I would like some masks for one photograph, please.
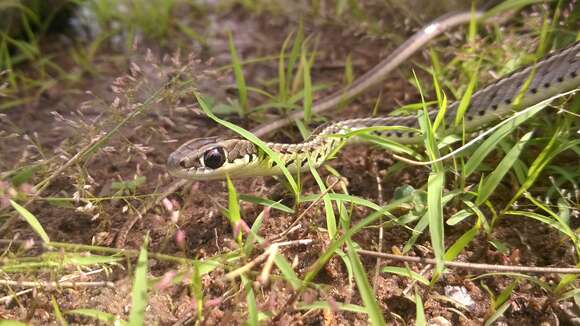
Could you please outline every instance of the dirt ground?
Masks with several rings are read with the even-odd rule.
[[[127,122],[89,157],[62,170],[27,208],[37,217],[52,241],[123,249],[138,250],[148,234],[150,252],[185,258],[207,259],[225,254],[236,247],[231,227],[221,210],[229,204],[225,182],[191,182],[138,217],[141,208],[152,203],[153,195],[174,182],[165,169],[166,158],[180,144],[189,139],[231,133],[204,116],[189,93],[177,90]],[[105,133],[116,127],[182,66],[190,65],[185,75],[196,80],[196,87],[222,104],[237,97],[233,72],[217,69],[230,63],[227,30],[232,28],[238,53],[246,59],[278,54],[286,36],[298,26],[297,16],[275,11],[254,12],[236,5],[210,13],[192,25],[205,33],[206,45],[169,40],[161,45],[143,40],[128,57],[105,46],[94,59],[95,75],[80,71],[78,81],[57,81],[27,104],[0,112],[0,171],[12,171],[23,166],[33,166],[32,175],[17,191],[42,181]],[[377,259],[362,256],[363,262],[386,320],[396,325],[413,324],[416,319],[415,303],[408,296],[416,288],[423,299],[427,320],[434,325],[481,325],[493,312],[491,290],[496,296],[518,279],[507,310],[496,325],[574,325],[580,323],[580,312],[573,298],[559,301],[537,283],[555,286],[562,277],[550,274],[528,279],[522,276],[499,275],[477,278],[467,270],[449,269],[434,286],[414,286],[411,279],[393,274],[376,273]],[[127,318],[130,308],[135,257],[98,268],[80,268],[70,265],[54,270],[31,269],[18,273],[2,272],[4,278],[19,281],[57,281],[63,276],[84,273],[77,281],[109,281],[114,286],[37,288],[0,305],[0,318],[22,320],[36,325],[57,323],[52,299],[63,312],[87,307]],[[331,85],[316,96],[321,97],[343,81],[344,59],[351,54],[356,77],[361,75],[389,53],[421,24],[400,18],[401,12],[383,13],[380,22],[397,29],[395,33],[382,34],[349,21],[320,16],[304,20],[305,34],[318,37],[318,56],[313,68],[314,81]],[[455,260],[491,264],[545,266],[573,266],[576,260],[572,245],[555,229],[534,220],[504,217],[488,235],[481,233]],[[403,184],[419,189],[427,182],[429,169],[409,165],[393,171],[394,158],[383,150],[360,144],[346,147],[330,165],[345,177],[349,193],[377,203],[388,203]],[[253,282],[259,311],[277,316],[276,325],[363,325],[368,323],[366,314],[329,309],[307,311],[288,304],[295,292],[275,269],[269,283]],[[221,267],[203,276],[204,325],[239,324],[248,317],[245,295],[239,282],[224,280],[227,270]],[[414,64],[429,65],[429,51],[423,51],[390,77],[382,86],[353,101],[348,107],[329,114],[333,120],[368,115],[381,92],[380,110],[385,112],[401,104],[418,101],[418,93],[407,80]],[[193,324],[198,308],[186,275],[185,279],[166,286],[152,286],[145,315],[148,324],[171,325]],[[310,239],[310,244],[284,247],[281,251],[301,278],[329,244],[323,204],[319,203],[307,211],[299,227],[282,240]],[[298,296],[297,303],[320,301],[364,304],[341,259],[335,255],[314,279],[315,285]],[[37,244],[39,239],[26,222],[18,220],[2,228],[4,259],[35,257],[49,252],[62,253],[63,248],[48,251]],[[261,212],[266,216],[259,233],[266,239],[286,231],[309,203],[301,203],[294,215],[242,201],[241,212],[249,227]],[[411,235],[410,229],[389,225],[379,237],[379,227],[366,228],[352,239],[364,249],[398,253]],[[268,198],[293,208],[293,198],[277,178],[263,177],[234,181],[238,193]],[[266,85],[278,74],[276,60],[243,67],[248,85]],[[66,72],[79,70],[62,40],[56,36],[42,45]],[[153,257],[149,260],[150,276],[164,279],[187,269],[173,262]],[[423,233],[406,256],[433,257],[428,233]],[[438,42],[442,50],[462,47],[465,28],[448,33]],[[468,307],[449,300],[446,291],[449,287],[463,287],[476,304]],[[466,222],[445,229],[446,246],[458,239],[473,224]],[[268,138],[278,141],[297,141],[301,136],[293,126]],[[302,191],[304,195],[321,193],[313,178],[305,175]],[[231,114],[225,118],[248,129],[261,122]],[[96,320],[71,314],[64,317],[72,324],[96,324]],[[494,198],[509,198],[514,186],[508,179]],[[30,288],[25,286],[1,285],[1,297]],[[105,200],[92,204],[74,198],[108,197],[123,194],[125,199]],[[354,222],[369,214],[372,210],[357,205],[351,214]],[[4,197],[0,211],[5,222],[12,216]],[[34,77],[37,73],[34,66],[17,67]],[[119,188],[120,181],[135,181],[135,188]],[[260,96],[250,93],[250,104],[260,105]],[[408,264],[411,270],[421,274],[424,265]],[[508,247],[500,252],[492,244],[495,239]],[[451,216],[461,203],[447,207],[446,216]],[[11,188],[7,174],[2,174],[4,190]],[[418,76],[427,83],[431,77],[417,68]],[[405,266],[402,262],[382,261],[382,265]],[[578,227],[578,216],[571,216],[571,229]],[[319,169],[324,180],[331,177],[329,171]],[[557,159],[576,161],[578,156],[562,156]],[[534,17],[532,9],[520,14]],[[534,47],[522,38],[522,46]],[[73,198],[67,202],[50,198]],[[19,240],[8,247],[7,240]],[[25,240],[35,238],[36,246]],[[521,28],[507,23],[505,28]]]

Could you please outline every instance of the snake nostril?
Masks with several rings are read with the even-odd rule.
[[[179,165],[180,167],[185,169],[187,168],[187,164],[186,160],[181,160],[180,162],[179,160]]]

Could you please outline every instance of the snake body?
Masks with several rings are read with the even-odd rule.
[[[464,113],[461,127],[468,131],[475,131],[514,112],[516,101],[518,108],[525,108],[557,95],[580,87],[580,42],[576,42],[565,48],[554,52],[533,65],[520,69],[474,93],[471,98],[470,105]],[[217,137],[191,139],[171,154],[168,160],[168,170],[173,176],[198,180],[222,179],[227,175],[238,178],[252,176],[281,174],[280,166],[253,143],[244,139],[221,139]],[[299,144],[265,143],[269,148],[279,156],[279,160],[292,172],[309,169],[309,161],[315,166],[321,165],[343,140],[335,136],[362,129],[377,126],[400,126],[406,129],[373,130],[375,134],[398,143],[409,144],[417,144],[423,142],[416,116],[388,116],[383,117],[354,119],[339,121],[322,126],[316,129],[308,139]],[[458,112],[459,102],[453,102],[447,109],[445,120],[447,125],[453,126]],[[434,119],[438,111],[435,107],[427,111],[430,118]],[[458,131],[451,127],[448,132]]]

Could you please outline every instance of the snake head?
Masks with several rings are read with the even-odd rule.
[[[206,137],[193,139],[183,144],[169,156],[167,163],[168,170],[171,175],[175,177],[197,180],[207,180],[224,179],[228,173],[232,178],[241,175],[245,175],[253,166],[253,162],[257,161],[257,150],[254,144],[246,140],[240,139],[232,139],[224,140],[217,137]]]

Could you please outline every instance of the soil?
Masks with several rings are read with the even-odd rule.
[[[128,228],[142,207],[152,203],[155,194],[174,182],[165,169],[165,159],[180,144],[192,138],[229,134],[203,115],[190,94],[177,88],[172,94],[125,123],[92,154],[61,171],[27,208],[37,217],[52,241],[115,248],[121,232],[127,231],[122,249],[138,250],[148,235],[148,251],[183,258],[208,259],[226,255],[237,246],[231,227],[222,210],[229,205],[225,181],[191,182],[149,209]],[[209,12],[192,26],[205,25],[206,45],[185,43],[183,37],[160,44],[145,40],[126,57],[106,46],[94,57],[94,75],[82,70],[70,57],[70,47],[57,36],[41,45],[65,71],[78,74],[77,81],[56,80],[29,103],[0,112],[0,171],[13,172],[22,167],[37,166],[23,185],[9,185],[8,172],[0,189],[23,192],[47,177],[105,133],[112,130],[182,67],[188,66],[186,76],[196,80],[196,87],[222,104],[235,99],[233,72],[215,69],[230,63],[226,30],[233,29],[237,51],[243,59],[277,55],[286,36],[298,26],[298,17],[278,8],[258,12],[236,5]],[[407,266],[398,262],[360,256],[386,321],[393,324],[414,324],[417,317],[413,295],[416,290],[423,300],[427,320],[432,325],[480,325],[495,312],[494,297],[516,282],[507,310],[495,324],[551,325],[578,324],[579,312],[573,298],[560,301],[542,286],[556,286],[562,277],[554,274],[531,278],[503,275],[479,277],[464,269],[448,269],[432,287],[413,284],[410,278],[377,272],[377,266]],[[36,325],[57,323],[53,299],[62,312],[88,307],[127,319],[130,311],[135,255],[116,264],[87,267],[63,266],[55,271],[27,269],[20,273],[3,273],[3,279],[18,281],[58,281],[62,276],[83,274],[77,281],[112,281],[113,287],[39,287],[0,305],[0,318],[22,320]],[[405,21],[396,10],[378,20],[381,32],[355,24],[352,17],[343,21],[325,15],[304,20],[305,34],[319,41],[313,72],[314,82],[332,86],[316,94],[321,97],[342,83],[345,57],[352,55],[356,76],[361,76],[429,18],[420,16],[418,22]],[[328,302],[332,308],[339,302],[364,305],[342,259],[335,255],[315,277],[313,286],[299,294],[282,278],[275,267],[268,283],[258,282],[263,262],[250,270],[259,311],[275,319],[275,324],[367,325],[367,315],[335,309],[299,310],[296,303]],[[491,264],[543,266],[574,266],[576,259],[573,247],[556,229],[531,219],[503,217],[488,235],[482,232],[455,260]],[[378,203],[390,203],[400,186],[424,187],[430,170],[408,165],[398,170],[395,159],[382,149],[360,144],[346,147],[330,165],[344,177],[349,194]],[[279,250],[302,279],[329,243],[323,202],[307,210],[309,203],[300,203],[294,215],[242,201],[241,210],[245,223],[251,227],[260,213],[265,217],[259,234],[268,240],[288,230],[299,215],[306,211],[299,227],[285,236],[282,241],[309,239],[311,244],[286,246]],[[199,310],[190,281],[192,270],[161,258],[149,257],[149,274],[162,280],[151,288],[145,316],[147,324],[171,325],[193,324]],[[241,324],[247,317],[246,295],[240,282],[224,278],[231,270],[220,267],[202,276],[203,304],[203,324]],[[353,101],[349,106],[328,114],[333,120],[369,115],[380,92],[382,113],[420,97],[408,81],[413,66],[429,64],[429,51],[424,50],[391,76],[382,86]],[[407,227],[387,226],[381,236],[378,226],[363,229],[352,239],[363,249],[399,253],[412,234]],[[41,241],[26,222],[19,220],[4,228],[2,238],[21,241],[5,247],[4,260],[65,252],[61,249],[46,250],[25,240]],[[263,177],[234,181],[237,192],[272,199],[293,208],[293,197],[277,178]],[[247,83],[276,91],[277,64],[277,60],[243,67]],[[468,307],[447,299],[447,287],[463,287],[476,304]],[[406,255],[424,257],[434,257],[426,231]],[[451,245],[474,224],[467,221],[445,229],[446,247]],[[514,191],[512,182],[507,178],[492,199],[500,208]],[[224,117],[248,129],[272,117],[263,115],[253,119],[232,114]],[[299,141],[298,129],[291,127],[269,137],[278,141]],[[462,32],[452,32],[439,44],[444,48],[462,47]],[[82,200],[56,201],[49,198],[83,198],[106,197],[126,194],[126,199],[104,200],[91,205]],[[305,175],[302,191],[304,195],[321,193],[313,178]],[[98,324],[94,319],[65,313],[69,324]],[[353,225],[372,211],[357,205],[352,212]],[[408,264],[408,268],[429,278],[434,271],[424,265]],[[28,286],[0,286],[1,297],[30,288]],[[35,66],[17,68],[31,76],[39,76]],[[461,202],[447,206],[446,216],[450,216],[461,207]],[[250,92],[251,106],[258,106],[263,98]],[[7,221],[12,214],[3,200],[2,215]],[[429,83],[430,76],[416,68],[419,78]],[[333,176],[325,169],[319,169],[324,181]],[[254,250],[247,262],[257,257],[264,251]],[[572,217],[571,229],[578,227],[578,216]],[[492,243],[501,242],[506,248],[499,251]],[[397,27],[396,33],[386,33],[387,26]],[[125,182],[136,181],[134,190]],[[496,164],[499,158],[491,158],[489,164]],[[192,13],[180,12],[181,19]],[[522,14],[533,16],[533,9]],[[174,277],[183,273],[183,281]]]

